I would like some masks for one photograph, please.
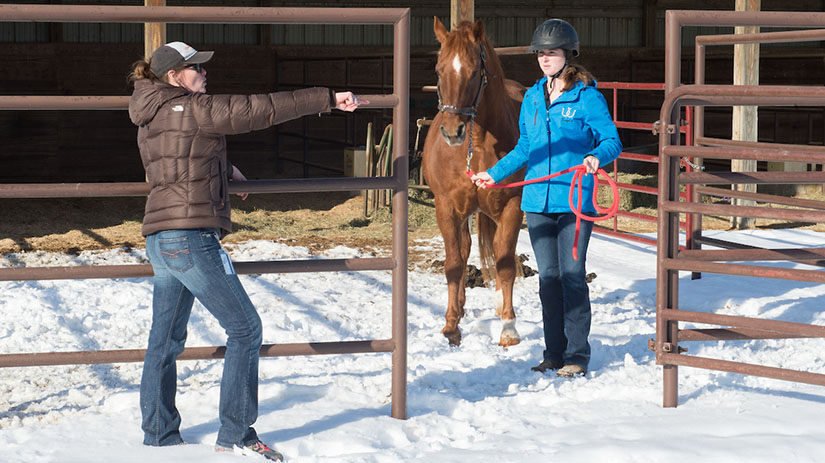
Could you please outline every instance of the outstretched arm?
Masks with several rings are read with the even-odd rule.
[[[360,104],[368,104],[369,101],[362,99],[357,98],[352,92],[336,92],[335,95],[336,104],[335,107],[340,110],[345,111],[351,112],[355,110]]]

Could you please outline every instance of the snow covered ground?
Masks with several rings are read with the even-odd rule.
[[[662,409],[661,372],[646,344],[655,331],[655,248],[594,234],[587,269],[599,275],[590,285],[593,304],[592,359],[588,376],[571,380],[529,371],[540,359],[543,347],[536,276],[518,280],[514,295],[522,344],[506,349],[497,346],[500,323],[493,315],[491,289],[468,289],[462,346],[450,347],[441,335],[447,288],[442,275],[411,270],[409,277],[409,325],[408,420],[390,418],[390,353],[261,359],[260,414],[256,427],[263,440],[274,444],[292,462],[636,462],[647,461],[802,462],[825,461],[825,389],[816,386],[688,368],[679,368],[679,408]],[[180,361],[178,405],[183,417],[182,436],[193,445],[158,449],[143,446],[138,405],[139,364],[13,368],[0,369],[0,462],[242,462],[252,458],[214,453],[221,361]],[[150,324],[151,280],[113,280],[0,282],[0,353],[144,348]],[[390,338],[390,273],[384,272],[241,276],[263,319],[265,343],[378,339]],[[693,282],[686,273],[680,286],[681,308],[825,325],[824,285],[707,274]],[[825,340],[805,339],[689,344],[691,354],[825,373]],[[141,249],[72,254],[29,253],[0,256],[0,265],[71,265],[77,263],[134,263],[146,260]],[[714,236],[765,247],[819,246],[823,235],[806,231],[759,231],[707,233]],[[228,247],[234,260],[308,258],[307,249],[257,241]],[[197,305],[190,321],[188,346],[221,345],[225,339],[216,321]],[[323,257],[348,257],[371,252],[336,247]],[[413,246],[411,253],[442,246],[438,239]],[[518,251],[533,258],[527,235],[522,235]]]

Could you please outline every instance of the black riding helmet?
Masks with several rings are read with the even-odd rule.
[[[574,58],[579,55],[579,40],[576,32],[572,25],[565,21],[560,19],[549,19],[537,27],[533,34],[532,41],[527,50],[534,52],[545,49],[560,49],[569,50]]]

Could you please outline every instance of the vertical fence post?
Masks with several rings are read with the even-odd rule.
[[[407,303],[408,251],[407,247],[408,231],[408,190],[409,164],[408,160],[409,108],[409,73],[410,9],[394,24],[393,85],[398,101],[393,110],[393,138],[393,176],[396,185],[393,194],[392,214],[393,220],[392,240],[395,265],[392,273],[393,287],[393,308],[392,327],[394,346],[392,357],[392,417],[406,420],[407,352]]]
[[[166,23],[144,23],[144,56],[147,61],[155,50],[166,43]],[[157,6],[166,6],[166,0],[144,0],[144,5],[148,7]]]
[[[663,205],[666,201],[678,200],[679,191],[673,180],[678,172],[678,164],[673,168],[674,158],[662,154],[663,148],[673,143],[678,144],[680,135],[679,130],[675,130],[675,135],[668,134],[668,126],[675,122],[677,128],[680,115],[679,106],[675,105],[673,110],[668,114],[664,114],[664,107],[660,119],[659,193],[657,199],[660,214],[657,226],[657,302],[656,347],[657,355],[665,351],[665,345],[672,346],[672,337],[678,323],[665,320],[661,315],[662,310],[675,308],[673,304],[678,300],[678,271],[672,271],[665,268],[663,258],[674,257],[678,249],[679,213],[665,212]],[[669,10],[666,14],[665,35],[665,102],[668,94],[680,86],[681,61],[681,29],[673,13]],[[674,365],[663,365],[663,407],[676,407],[678,399],[678,367]],[[676,242],[670,243],[675,238]]]
[[[759,79],[759,61],[760,43],[754,43],[742,44],[734,44],[734,60],[733,81],[734,85],[758,85]],[[732,140],[758,142],[758,106],[732,106]],[[731,163],[731,172],[757,172],[757,160],[733,159]],[[735,0],[736,11],[758,11],[761,7],[761,0]],[[755,221],[752,217],[740,217],[732,216],[731,221],[731,226],[740,229],[754,227]],[[734,184],[731,189],[738,191],[756,193],[758,187],[754,184]],[[739,26],[735,28],[735,34],[749,34],[759,32],[759,27],[745,27]],[[743,206],[756,206],[756,201],[733,197],[732,204]]]

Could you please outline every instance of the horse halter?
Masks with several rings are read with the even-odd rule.
[[[487,75],[488,71],[486,65],[486,55],[483,44],[480,48],[481,74],[481,80],[476,97],[472,106],[467,106],[461,107],[453,105],[449,105],[443,104],[440,89],[440,78],[437,86],[438,108],[440,112],[445,112],[462,115],[469,116],[472,120],[477,114],[478,107],[484,90],[487,84]]]

